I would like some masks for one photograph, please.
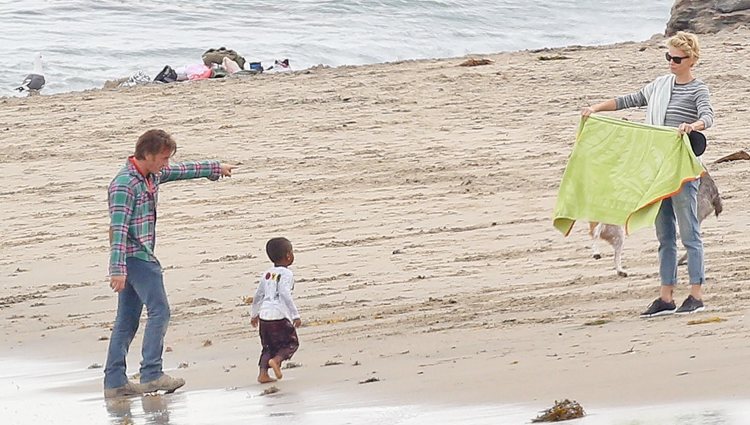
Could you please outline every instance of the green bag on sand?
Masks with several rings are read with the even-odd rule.
[[[219,47],[221,48],[215,49],[211,48],[202,54],[202,58],[205,65],[209,67],[214,63],[221,65],[224,57],[227,57],[237,63],[241,69],[244,69],[245,59],[235,51],[224,47]]]
[[[553,218],[553,225],[567,237],[577,219],[624,226],[627,234],[642,228],[653,226],[662,200],[678,193],[684,183],[698,179],[704,172],[704,168],[694,155],[687,135],[680,136],[676,128],[635,123],[599,115],[592,115],[580,121],[574,148],[562,177]]]

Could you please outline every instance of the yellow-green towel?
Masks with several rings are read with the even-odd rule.
[[[554,227],[567,236],[577,219],[625,226],[627,234],[645,227],[653,226],[662,200],[678,193],[683,183],[700,177],[705,170],[692,152],[687,135],[680,136],[675,128],[635,123],[599,115],[593,115],[582,119],[579,125],[576,143],[567,165],[561,182],[553,218]]]

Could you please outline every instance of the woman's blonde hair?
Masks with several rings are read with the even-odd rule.
[[[700,58],[700,47],[697,36],[688,32],[679,31],[667,41],[667,45],[681,50],[689,57],[694,59],[696,64]]]

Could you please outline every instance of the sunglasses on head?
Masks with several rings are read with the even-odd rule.
[[[668,62],[673,61],[677,64],[681,64],[682,60],[690,58],[688,57],[690,56],[681,57],[677,56],[673,56],[671,55],[667,52],[665,55],[666,59]]]

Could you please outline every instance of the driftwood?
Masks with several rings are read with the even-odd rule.
[[[563,60],[567,60],[572,58],[570,57],[559,54],[555,54],[557,55],[546,55],[540,56],[539,55],[538,60],[542,61]]]
[[[458,65],[461,66],[475,66],[488,65],[493,63],[494,62],[490,59],[483,58],[481,59],[474,58],[470,58]]]
[[[750,160],[750,154],[749,154],[743,150],[739,151],[723,157],[713,162],[716,163],[720,163],[738,160]]]

